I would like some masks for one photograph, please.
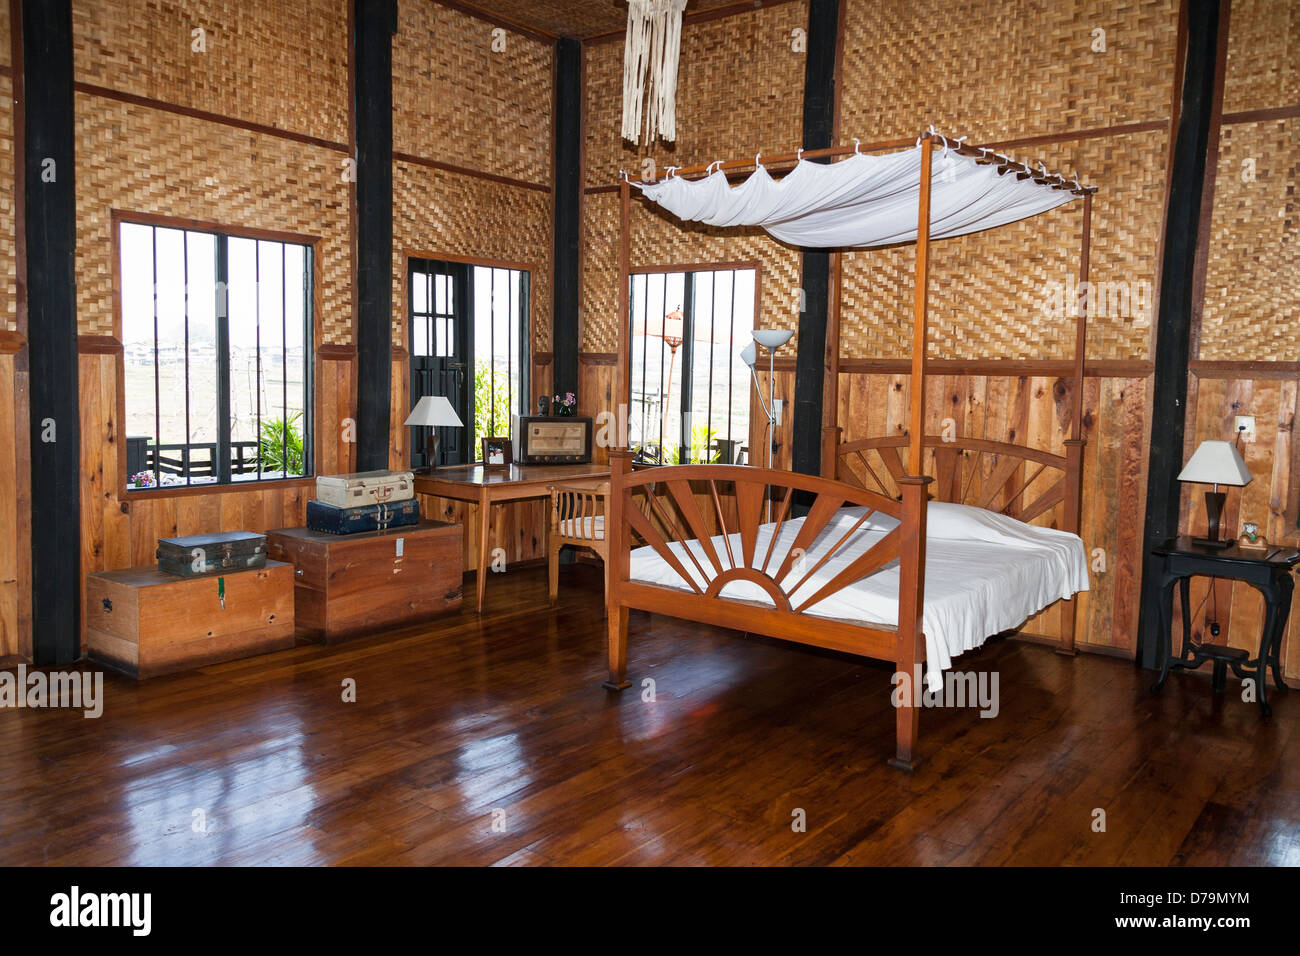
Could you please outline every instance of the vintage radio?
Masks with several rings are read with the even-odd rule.
[[[522,464],[585,464],[591,461],[593,420],[586,417],[533,417],[515,416],[514,425],[513,453],[516,462]]]

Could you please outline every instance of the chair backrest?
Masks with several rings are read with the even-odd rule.
[[[571,486],[559,485],[550,487],[552,504],[551,515],[551,534],[569,538],[592,540],[604,540],[603,523],[610,486],[607,481],[595,486]]]

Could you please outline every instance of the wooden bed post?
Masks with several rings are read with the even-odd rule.
[[[842,253],[832,253],[829,257],[830,271],[824,365],[824,374],[822,404],[822,423],[824,429],[838,425],[840,320],[842,291]]]
[[[1067,464],[1065,498],[1063,506],[1063,529],[1079,535],[1081,519],[1081,483],[1085,440],[1082,434],[1084,406],[1087,318],[1091,298],[1089,284],[1090,262],[1090,238],[1092,211],[1092,194],[1084,194],[1081,248],[1079,270],[1079,297],[1077,302],[1074,371],[1075,390],[1070,438],[1065,441]],[[1072,656],[1076,655],[1077,600],[1073,597],[1066,600],[1062,613],[1060,641],[1056,651],[1063,655]]]
[[[841,442],[842,429],[834,424],[823,428],[821,458],[821,476],[833,480],[838,480],[838,449]]]
[[[616,421],[620,422],[616,446],[622,448],[629,446],[629,437],[624,424],[631,412],[629,407],[626,414],[620,414],[621,408],[630,401],[630,364],[631,358],[630,337],[631,333],[630,312],[630,233],[631,187],[630,180],[625,176],[620,183],[620,233],[618,255],[619,260],[618,319],[619,324],[615,404]]]
[[[927,135],[922,138],[918,201],[918,215],[907,475],[899,481],[903,504],[901,523],[900,568],[896,671],[911,692],[896,706],[896,755],[887,762],[897,769],[913,771],[920,762],[914,751],[919,728],[920,699],[925,687],[917,680],[924,657],[923,619],[927,502],[929,478],[923,476],[925,365],[927,347],[928,265],[933,140]]]
[[[629,549],[624,539],[628,533],[624,516],[625,481],[631,470],[632,452],[625,447],[610,450],[610,485],[606,508],[605,531],[607,542],[606,598],[607,610],[609,676],[602,686],[611,691],[620,691],[631,685],[626,678],[627,638],[629,609],[618,600],[619,590],[629,577]]]

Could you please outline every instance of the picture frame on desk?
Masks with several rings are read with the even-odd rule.
[[[511,438],[498,436],[486,437],[481,437],[482,464],[485,471],[501,471],[508,470],[513,463]]]

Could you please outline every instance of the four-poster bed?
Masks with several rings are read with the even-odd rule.
[[[608,645],[610,690],[626,688],[628,610],[634,608],[894,662],[898,674],[911,676],[928,658],[932,690],[954,655],[1022,622],[1056,600],[1065,600],[1059,651],[1074,653],[1074,594],[1087,588],[1086,558],[1079,538],[1083,371],[1087,305],[1083,295],[1075,310],[1074,405],[1064,455],[1014,444],[924,433],[929,244],[1016,221],[1083,199],[1080,289],[1087,290],[1092,188],[930,131],[917,139],[827,149],[680,169],[657,183],[621,182],[618,395],[626,401],[630,355],[629,287],[631,186],[681,219],[717,226],[761,226],[779,241],[808,247],[852,249],[911,243],[917,247],[907,434],[842,442],[837,413],[839,330],[829,327],[821,476],[742,466],[665,466],[632,472],[630,451],[614,450],[609,504]],[[897,705],[894,767],[915,768],[920,687]],[[1059,529],[1031,527],[1027,522],[1055,512]],[[745,167],[755,171],[734,188],[727,173]],[[927,569],[927,536],[935,537],[936,560]],[[794,166],[780,181],[766,170]],[[975,495],[970,479],[985,464]]]

